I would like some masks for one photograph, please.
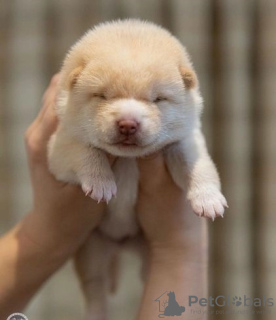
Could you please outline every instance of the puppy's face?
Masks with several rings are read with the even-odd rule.
[[[119,53],[111,53],[92,59],[84,66],[80,65],[71,72],[66,101],[67,106],[63,119],[65,126],[75,135],[85,143],[92,145],[116,156],[134,157],[146,155],[160,149],[168,144],[182,139],[191,130],[198,116],[200,102],[195,75],[191,69],[179,66],[176,60],[169,56],[166,62],[158,56],[150,58],[146,55],[137,56],[135,61],[124,57]]]

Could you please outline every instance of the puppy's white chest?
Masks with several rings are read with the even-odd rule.
[[[113,169],[117,186],[117,196],[111,200],[108,205],[106,214],[99,228],[105,234],[113,239],[118,240],[128,236],[133,236],[137,233],[139,228],[136,217],[135,206],[137,200],[139,175],[136,160],[131,158],[118,158]]]

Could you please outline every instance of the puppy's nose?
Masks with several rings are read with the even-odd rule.
[[[118,124],[119,132],[124,135],[131,135],[135,133],[137,131],[138,127],[138,122],[134,120],[121,120],[117,122],[119,123]]]

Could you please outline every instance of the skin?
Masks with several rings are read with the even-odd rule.
[[[138,161],[141,179],[138,204],[137,209],[139,222],[145,234],[149,247],[149,269],[138,319],[141,320],[148,320],[157,319],[158,311],[158,303],[154,301],[165,291],[174,291],[178,304],[185,306],[188,311],[188,295],[194,295],[201,297],[207,297],[207,262],[208,242],[206,220],[198,217],[193,213],[186,199],[186,194],[179,188],[174,183],[167,170],[162,154],[158,154],[151,158]],[[207,315],[186,313],[182,314],[181,319],[203,320],[207,319]]]
[[[104,203],[97,204],[90,198],[85,196],[80,187],[57,182],[47,169],[47,143],[58,124],[54,109],[59,77],[55,75],[52,80],[43,98],[43,106],[39,114],[26,132],[26,145],[33,191],[33,206],[29,213],[15,227],[0,238],[0,255],[1,259],[0,272],[5,277],[0,277],[0,319],[5,318],[10,314],[24,308],[46,280],[70,258],[75,254],[85,241],[90,233],[100,223],[105,207]],[[186,201],[186,196],[183,191],[176,187],[168,173],[161,153],[139,160],[139,168],[141,176],[140,183],[139,200],[137,206],[138,218],[146,237],[149,249],[149,271],[138,319],[144,320],[157,318],[158,313],[157,304],[154,300],[167,289],[175,292],[179,304],[187,306],[187,295],[206,296],[207,250],[207,244],[206,221],[195,216],[191,211]],[[189,319],[206,319],[203,317],[189,315]],[[111,166],[115,159],[110,158]]]

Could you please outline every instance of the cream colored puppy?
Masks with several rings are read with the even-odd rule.
[[[106,201],[108,205],[107,213],[100,227],[101,233],[113,239],[120,239],[127,236],[134,236],[137,232],[138,227],[136,222],[134,209],[137,195],[138,175],[135,158],[148,155],[159,150],[164,150],[168,168],[176,184],[185,190],[188,184],[187,196],[194,211],[197,215],[213,219],[218,216],[223,216],[226,201],[220,190],[220,181],[215,167],[207,151],[201,130],[200,115],[202,108],[202,101],[196,76],[185,48],[167,31],[153,24],[134,20],[128,20],[102,24],[86,33],[71,49],[66,58],[61,73],[60,94],[57,107],[60,122],[57,131],[52,137],[49,144],[49,168],[58,180],[81,185],[84,192],[96,201]],[[107,153],[119,157],[112,171],[107,158]],[[87,272],[85,264],[93,263],[82,257],[83,264],[80,272]],[[93,251],[101,251],[98,244]]]

